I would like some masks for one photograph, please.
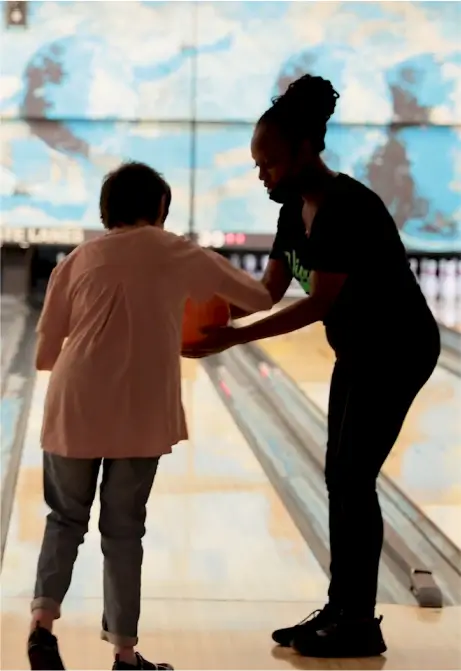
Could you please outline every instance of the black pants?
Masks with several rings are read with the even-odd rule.
[[[416,396],[433,372],[440,352],[440,344],[437,338],[422,354],[379,359],[379,355],[363,363],[354,358],[338,359],[335,365],[332,378],[329,403],[328,428],[329,432],[326,459],[326,481],[329,497],[329,521],[331,561],[331,580],[329,590],[329,602],[333,607],[344,610],[354,616],[363,617],[373,616],[376,599],[379,563],[383,540],[383,520],[376,490],[376,482],[379,472],[397,439],[406,416]]]

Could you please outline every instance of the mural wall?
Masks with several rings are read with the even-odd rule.
[[[149,2],[134,0],[126,2],[30,2],[27,28],[1,28],[1,202],[3,226],[73,226],[99,228],[97,205],[101,176],[124,159],[142,160],[161,170],[172,184],[174,196],[169,228],[185,232],[190,216],[191,118],[197,118],[195,223],[196,229],[269,233],[275,229],[278,210],[259,185],[248,148],[254,122],[268,105],[271,97],[306,70],[329,78],[342,97],[328,129],[325,157],[333,168],[352,174],[379,192],[392,212],[408,248],[427,250],[461,250],[461,51],[457,29],[461,23],[461,5],[449,2]]]

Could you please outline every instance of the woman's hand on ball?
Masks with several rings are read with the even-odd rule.
[[[238,329],[232,326],[227,326],[223,327],[202,329],[206,337],[195,345],[183,348],[182,355],[187,358],[202,358],[210,355],[219,353],[239,343]]]

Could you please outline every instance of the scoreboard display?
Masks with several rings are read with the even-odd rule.
[[[97,230],[63,227],[14,227],[0,226],[0,241],[2,249],[2,261],[8,263],[15,251],[20,249],[28,253],[25,259],[30,257],[33,261],[30,267],[32,284],[38,291],[45,286],[52,268],[66,257],[77,245],[104,234],[104,229]],[[256,277],[261,277],[268,262],[273,236],[269,234],[248,234],[241,232],[224,232],[216,231],[200,231],[194,237],[201,246],[212,249],[225,257],[235,266]]]
[[[0,226],[0,244],[5,245],[18,245],[24,247],[35,245],[76,245],[103,234],[103,229],[98,230],[79,228],[57,227],[46,228],[40,227],[16,227]],[[217,230],[211,231],[200,231],[194,236],[201,246],[217,249],[227,248],[244,249],[255,249],[260,251],[270,249],[272,245],[273,235],[269,234],[249,234],[241,232],[224,232]]]

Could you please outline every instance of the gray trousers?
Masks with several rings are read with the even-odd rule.
[[[137,633],[140,610],[141,588],[141,573],[143,554],[142,539],[145,533],[146,506],[158,466],[159,458],[105,459],[76,459],[59,456],[44,452],[44,494],[46,503],[51,510],[47,517],[45,532],[39,558],[32,610],[43,609],[51,611],[56,619],[60,617],[60,607],[70,586],[73,568],[79,548],[88,529],[91,508],[95,497],[99,472],[102,464],[102,481],[100,489],[100,511],[99,526],[104,563],[103,583],[104,605],[101,638],[119,646],[135,646],[138,640]]]

